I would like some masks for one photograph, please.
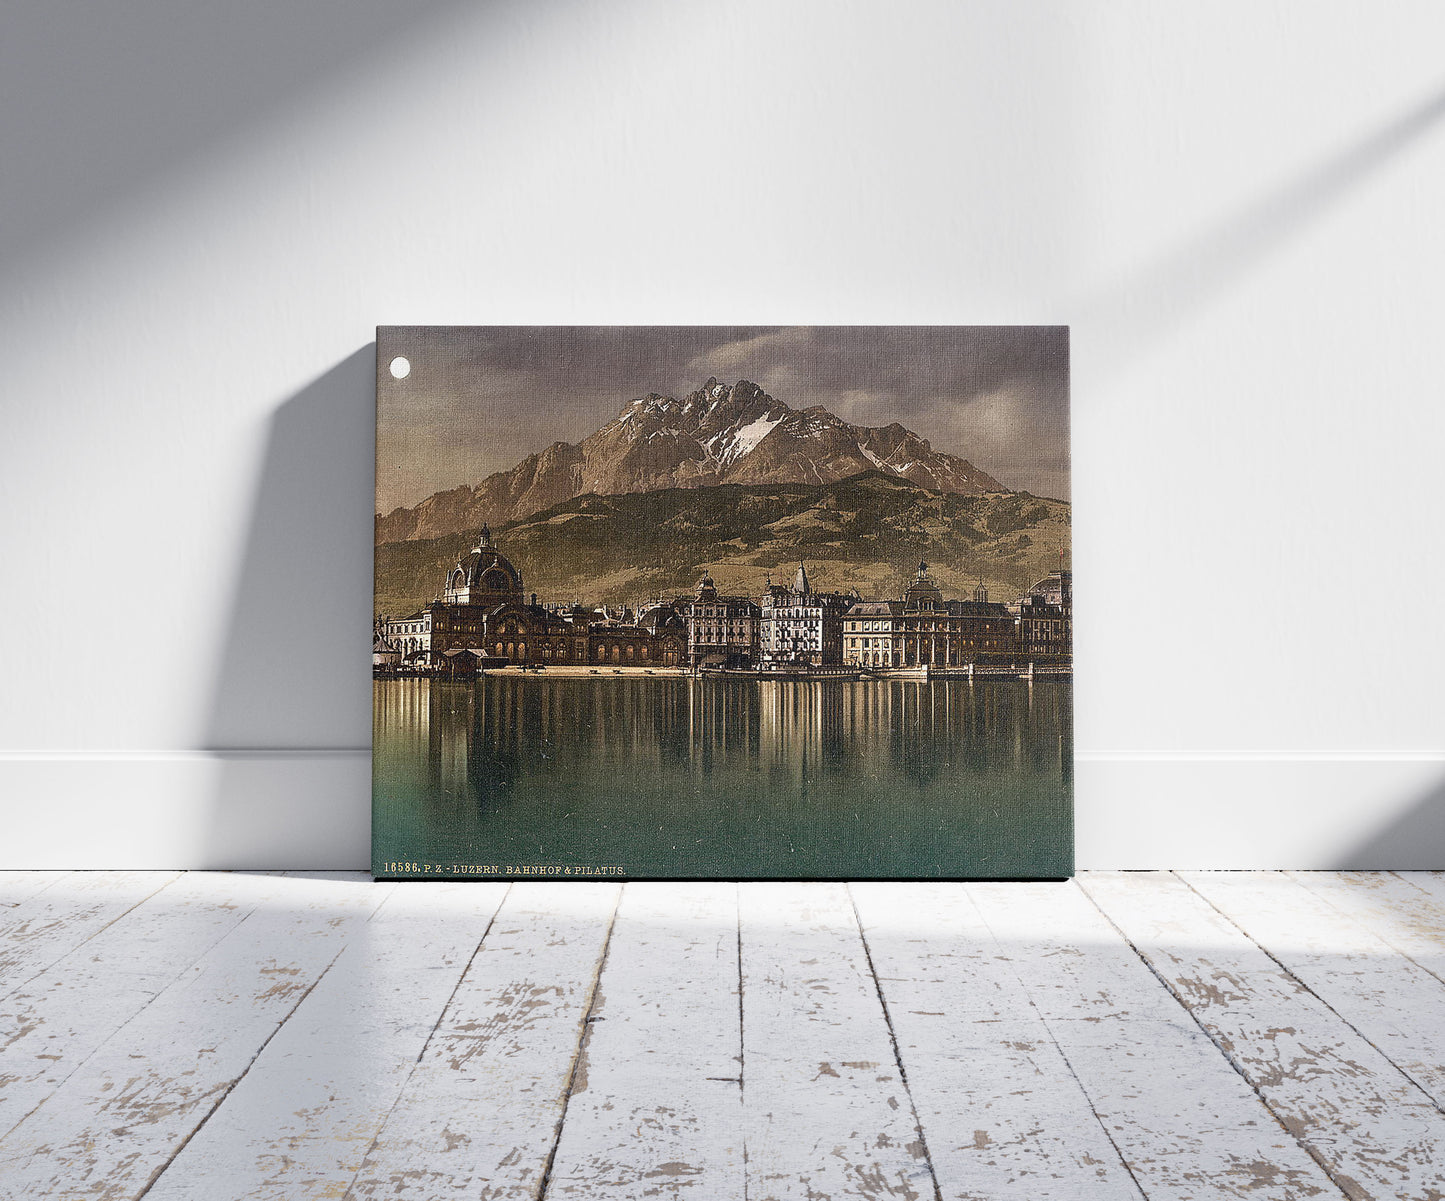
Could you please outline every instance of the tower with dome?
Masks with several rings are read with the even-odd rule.
[[[521,573],[493,544],[489,526],[484,524],[479,532],[475,546],[452,567],[448,574],[442,598],[443,602],[450,605],[476,605],[523,604],[524,590]]]
[[[471,548],[447,570],[438,598],[409,616],[379,621],[378,638],[400,651],[405,669],[466,675],[484,667],[587,667],[604,663],[621,667],[680,667],[685,660],[686,632],[682,619],[673,612],[650,614],[646,621],[617,620],[586,606],[554,608],[538,603],[537,594],[526,595],[521,570],[496,546],[488,525],[482,525]]]

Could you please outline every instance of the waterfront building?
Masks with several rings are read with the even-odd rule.
[[[744,668],[756,663],[759,651],[760,606],[749,597],[720,595],[711,576],[706,574],[699,583],[692,599],[681,603],[687,630],[687,663],[694,668],[709,666]]]
[[[1071,609],[1072,601],[1072,572],[1068,570],[1053,571],[1043,580],[1033,585],[1029,591],[1028,595],[1042,600],[1059,608]]]
[[[906,590],[898,623],[901,658],[895,657],[895,665],[909,667],[961,668],[971,665],[1000,665],[1012,662],[1016,651],[1016,619],[1005,604],[988,601],[987,590],[980,584],[971,600],[944,599],[925,562],[920,562],[916,575]]]
[[[483,664],[576,665],[585,661],[587,652],[587,626],[578,626],[536,604],[534,597],[533,603],[504,605],[482,615],[485,626],[480,642],[466,645],[481,647]]]
[[[588,631],[589,662],[596,665],[654,668],[658,667],[675,668],[683,666],[686,660],[687,628],[684,619],[671,605],[657,603],[630,620],[632,614],[626,612],[621,619],[607,620],[591,625]]]
[[[715,666],[779,668],[848,665],[871,669],[1041,665],[1064,668],[1072,662],[1072,573],[1055,571],[1010,605],[993,603],[981,582],[970,600],[945,599],[923,561],[900,600],[861,601],[856,593],[816,592],[801,561],[790,586],[770,584],[762,598],[720,595],[711,576],[704,576],[691,598],[653,603],[640,609],[544,604],[525,592],[521,571],[495,546],[485,525],[471,550],[448,570],[437,599],[405,617],[375,620],[373,666],[382,674],[413,667],[462,676],[493,665],[664,668]]]
[[[1040,581],[1010,607],[1016,621],[1016,636],[1021,656],[1029,661],[1056,665],[1072,662],[1072,571],[1059,570]]]
[[[383,618],[384,625],[383,640],[398,649],[404,661],[412,664],[429,661],[431,646],[432,613],[429,606],[402,618]]]
[[[493,546],[488,526],[482,526],[476,545],[447,572],[440,598],[404,617],[385,620],[384,637],[401,648],[406,662],[420,667],[441,663],[447,650],[472,647],[482,654],[490,632],[495,632],[498,622],[487,618],[499,616],[502,609],[519,607],[525,602],[521,573]]]
[[[409,616],[379,621],[377,635],[401,651],[405,663],[419,667],[444,668],[451,674],[462,674],[468,668],[514,664],[533,666],[564,665],[581,666],[603,662],[633,665],[681,666],[685,658],[686,632],[682,619],[673,611],[636,622],[629,611],[610,618],[587,606],[552,607],[539,604],[536,593],[527,598],[521,573],[493,544],[488,526],[483,526],[474,547],[447,572],[440,597]]]
[[[759,626],[759,658],[764,666],[790,666],[840,664],[843,660],[843,635],[844,615],[859,598],[854,594],[814,592],[801,561],[790,586],[772,585],[761,599]]]
[[[844,662],[855,666],[890,668],[900,663],[903,652],[901,618],[904,604],[901,600],[857,601],[844,616]]]
[[[401,664],[403,657],[403,650],[388,640],[383,631],[379,629],[374,635],[373,644],[373,668],[394,669]]]

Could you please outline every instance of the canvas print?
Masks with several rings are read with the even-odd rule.
[[[380,878],[534,879],[755,878],[1061,878],[1072,874],[1072,611],[1068,328],[1057,327],[380,327],[377,336],[377,441],[375,521],[373,871]]]

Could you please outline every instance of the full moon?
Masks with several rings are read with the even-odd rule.
[[[411,366],[409,359],[399,356],[392,359],[389,365],[391,375],[398,380],[405,378],[410,374]]]

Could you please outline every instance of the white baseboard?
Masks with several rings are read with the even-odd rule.
[[[0,868],[366,869],[369,861],[370,751],[349,749],[200,752],[0,752]],[[1434,753],[1248,753],[1186,754],[1080,752],[1076,767],[1077,862],[1080,869],[1385,869],[1445,869],[1445,755]]]
[[[371,751],[357,750],[89,753],[7,753],[0,756],[0,868],[251,869],[368,869]]]
[[[1281,752],[1186,755],[1080,753],[1076,763],[1076,856],[1079,869],[1445,869],[1445,756],[1434,754],[1342,753],[1331,755]]]

